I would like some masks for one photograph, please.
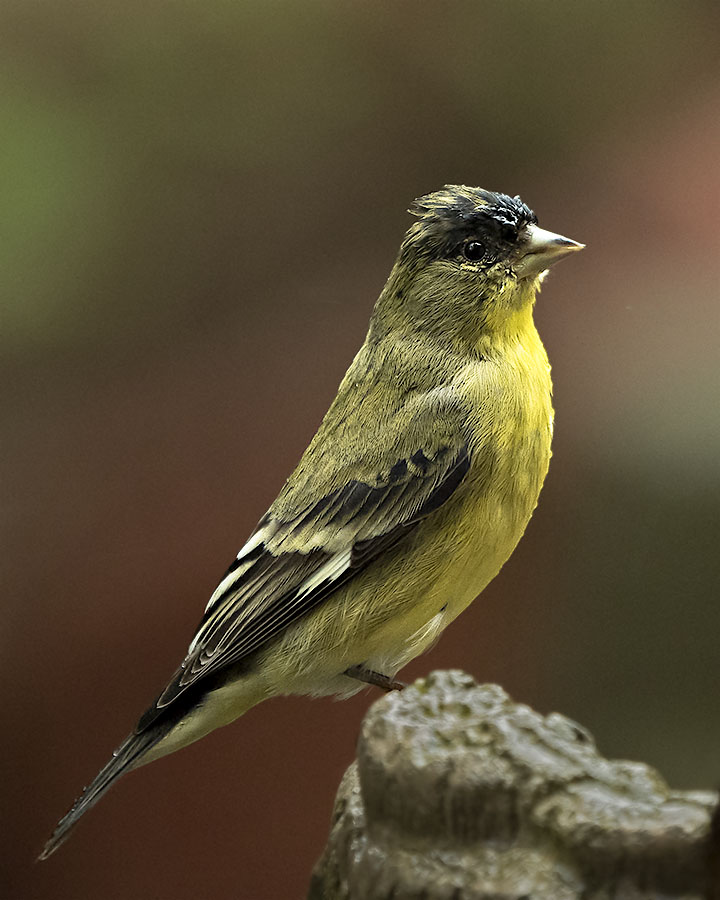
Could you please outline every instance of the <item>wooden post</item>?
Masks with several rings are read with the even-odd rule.
[[[313,874],[308,900],[576,900],[701,899],[713,895],[710,823],[718,798],[714,792],[673,792],[656,772],[643,763],[604,760],[587,730],[557,713],[544,717],[526,706],[514,703],[498,685],[477,685],[471,677],[459,671],[436,672],[402,691],[380,698],[366,714],[359,741],[357,761],[349,767],[337,794],[328,844]]]

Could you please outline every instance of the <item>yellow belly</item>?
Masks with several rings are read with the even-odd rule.
[[[448,624],[460,614],[496,575],[518,543],[532,514],[549,465],[552,430],[551,384],[546,356],[536,332],[505,351],[501,358],[471,365],[459,373],[454,387],[463,393],[476,418],[467,424],[471,436],[471,469],[454,495],[396,546],[259,652],[250,671],[207,696],[205,703],[155,747],[148,760],[171,751],[232,720],[266,698],[277,694],[350,695],[364,686],[342,674],[351,665],[362,664],[391,676],[432,644]]]
[[[547,361],[538,337],[535,355],[520,347],[517,359],[504,357],[490,379],[486,363],[481,376],[474,370],[458,374],[467,392],[485,393],[470,398],[480,420],[492,408],[495,413],[494,421],[470,423],[477,442],[472,448],[472,466],[463,484],[450,500],[397,546],[294,627],[265,652],[259,666],[266,675],[270,693],[351,694],[356,686],[340,673],[349,666],[361,663],[392,676],[407,662],[427,649],[497,574],[519,542],[535,507],[549,465],[552,430],[551,386]]]

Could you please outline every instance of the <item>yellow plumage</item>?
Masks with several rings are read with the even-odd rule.
[[[532,318],[531,299],[499,334],[480,342],[483,362],[472,360],[462,367],[448,387],[459,394],[475,414],[468,426],[474,437],[474,462],[465,480],[464,490],[456,493],[428,524],[336,595],[286,632],[262,654],[255,675],[218,691],[215,704],[192,722],[203,734],[236,718],[263,699],[276,694],[351,695],[363,687],[340,673],[360,659],[371,669],[391,676],[434,643],[444,628],[460,614],[496,575],[519,541],[535,507],[549,465],[553,424],[550,365]],[[176,748],[169,740],[157,748],[157,757]],[[179,746],[187,742],[189,727]]]
[[[302,459],[215,591],[183,664],[125,742],[57,828],[43,855],[53,852],[82,813],[98,799],[120,774],[184,746],[271,696],[283,693],[352,695],[365,681],[388,685],[403,665],[428,648],[500,570],[519,540],[536,505],[549,464],[553,421],[549,362],[533,322],[533,304],[544,270],[559,256],[582,245],[541,230],[533,213],[519,199],[467,187],[449,187],[416,201],[411,210],[417,216],[374,311],[367,338],[339,387],[337,396]]]

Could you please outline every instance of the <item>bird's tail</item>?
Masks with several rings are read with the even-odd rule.
[[[99,801],[120,776],[134,768],[140,759],[144,755],[168,733],[171,724],[163,724],[139,733],[133,733],[115,750],[111,758],[92,781],[83,791],[70,810],[59,822],[38,858],[42,860],[47,859],[65,840],[81,816]]]

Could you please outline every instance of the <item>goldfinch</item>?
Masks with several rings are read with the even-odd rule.
[[[535,215],[519,198],[471,187],[450,185],[414,201],[409,210],[416,218],[402,242],[399,254],[372,314],[367,336],[341,383],[336,397],[294,472],[237,555],[211,597],[183,661],[129,735],[59,824],[40,856],[46,859],[64,840],[77,821],[125,773],[187,745],[272,696],[291,694],[350,696],[368,683],[387,689],[401,688],[395,673],[430,646],[498,572],[520,540],[536,504],[550,461],[553,418],[549,361],[532,319],[535,296],[550,265],[583,245],[540,228]]]

